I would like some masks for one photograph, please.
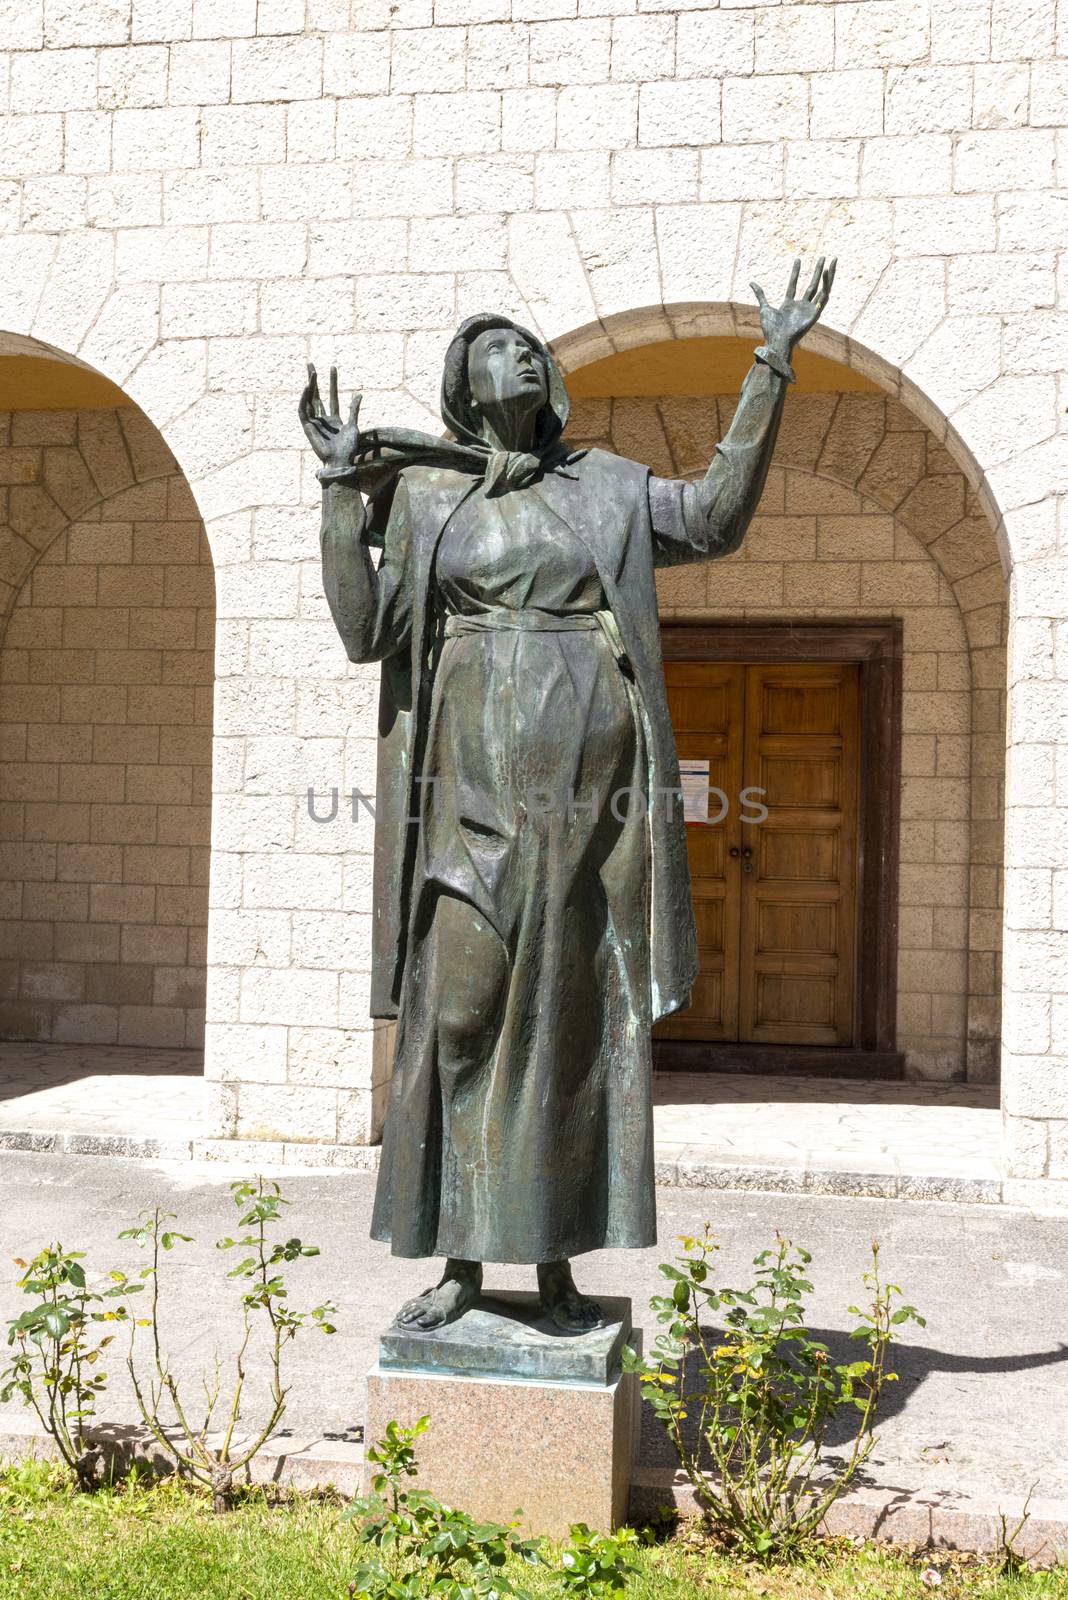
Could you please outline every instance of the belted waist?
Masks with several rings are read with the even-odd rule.
[[[557,613],[536,608],[527,608],[519,610],[497,607],[480,613],[448,615],[445,625],[445,638],[455,637],[459,635],[498,630],[559,632],[600,630],[602,626],[597,615],[592,613]]]
[[[609,611],[593,613],[557,613],[537,608],[512,609],[496,607],[480,613],[448,615],[444,630],[446,638],[492,631],[570,632],[575,631],[601,632],[610,648],[623,675],[634,682],[634,670],[620,640],[614,619]]]

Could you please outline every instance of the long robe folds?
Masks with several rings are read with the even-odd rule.
[[[679,776],[663,678],[654,568],[723,555],[739,543],[766,471],[786,385],[758,365],[696,503],[693,485],[651,477],[646,467],[595,449],[509,493],[487,496],[484,484],[442,466],[409,466],[398,477],[377,569],[356,535],[355,489],[334,483],[324,494],[324,570],[328,597],[351,660],[383,662],[376,823],[372,1015],[398,1017],[396,1056],[372,1232],[400,1255],[519,1262],[552,1260],[607,1246],[644,1246],[655,1241],[650,1029],[655,1019],[687,1005],[698,964]]]

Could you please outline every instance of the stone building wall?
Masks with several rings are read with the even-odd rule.
[[[366,421],[432,426],[441,355],[457,318],[488,305],[512,312],[555,342],[570,368],[649,339],[755,332],[749,280],[777,292],[794,253],[840,255],[835,295],[811,347],[869,375],[924,423],[966,474],[1011,566],[1003,1073],[1009,1157],[1029,1199],[1058,1192],[1068,1173],[1068,799],[1063,766],[1068,566],[1059,506],[1068,489],[1066,272],[1060,198],[1068,101],[1068,16],[1056,0],[834,0],[719,6],[691,0],[240,0],[34,0],[7,8],[0,95],[6,114],[0,162],[0,330],[90,363],[124,388],[174,449],[204,518],[218,577],[216,732],[220,735],[212,893],[232,924],[209,977],[208,1070],[219,1089],[219,1130],[240,1139],[330,1140],[360,1094],[371,1130],[372,1059],[360,955],[336,937],[348,907],[368,918],[367,860],[343,825],[307,835],[299,818],[305,779],[367,768],[375,674],[352,675],[328,633],[316,568],[317,482],[292,410],[304,360],[339,361],[343,380],[363,387]],[[300,940],[264,942],[256,932],[289,878],[303,922]],[[266,739],[297,752],[300,788],[284,760],[271,772],[258,755]]]
[[[1,456],[8,481],[6,525],[0,529],[11,603],[0,625],[0,975],[0,1038],[198,1047],[203,1041],[210,822],[214,599],[210,551],[189,490],[165,449],[138,458],[137,443],[152,452],[152,437],[134,413],[18,413],[0,416]]]

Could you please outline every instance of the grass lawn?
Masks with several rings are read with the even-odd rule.
[[[226,1516],[214,1516],[206,1500],[174,1483],[81,1495],[71,1494],[48,1468],[35,1464],[0,1471],[0,1600],[216,1600],[346,1600],[359,1555],[354,1530],[341,1522],[341,1504],[294,1497],[274,1505],[255,1495]],[[768,1600],[953,1600],[1068,1600],[1068,1570],[1002,1577],[991,1567],[940,1556],[912,1556],[875,1547],[828,1546],[808,1563],[776,1568],[749,1567],[712,1553],[691,1531],[639,1551],[634,1561],[640,1570],[627,1588],[633,1600],[728,1600],[752,1596]],[[524,1566],[514,1578],[540,1599],[560,1592],[545,1574]],[[941,1585],[925,1584],[920,1574],[930,1565],[941,1571]]]

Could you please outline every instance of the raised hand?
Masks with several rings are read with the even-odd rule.
[[[795,259],[785,300],[780,307],[771,306],[761,286],[754,282],[750,284],[759,304],[761,325],[766,343],[788,361],[793,348],[817,321],[826,305],[833,285],[837,264],[834,258],[825,269],[825,257],[820,257],[806,292],[799,298],[795,298],[801,270],[801,258]]]
[[[353,464],[359,444],[358,420],[362,394],[357,393],[352,398],[347,421],[343,421],[340,413],[337,367],[330,368],[330,410],[324,408],[319,391],[316,368],[308,363],[308,380],[299,401],[298,412],[306,436],[317,456],[328,470],[341,470]]]

